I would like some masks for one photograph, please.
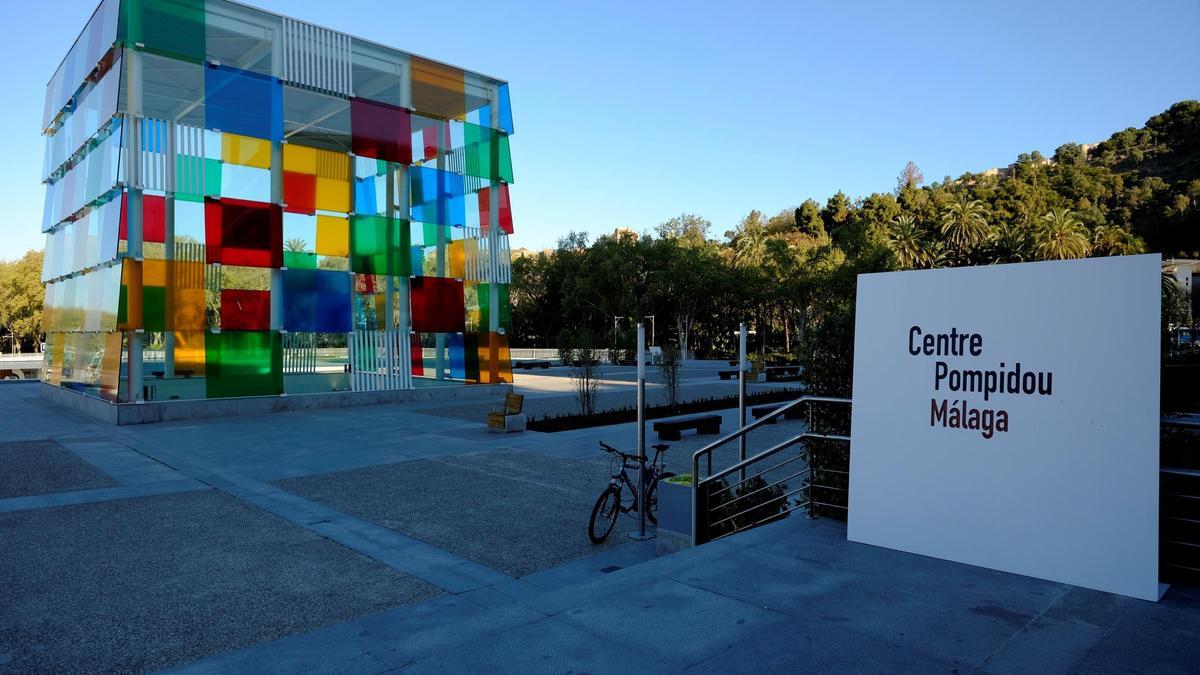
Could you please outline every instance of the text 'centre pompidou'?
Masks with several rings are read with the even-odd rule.
[[[187,399],[409,388],[435,384],[512,382],[508,349],[512,167],[508,140],[513,131],[507,83],[227,0],[104,0],[48,85],[44,122],[45,136],[45,381],[112,401]]]

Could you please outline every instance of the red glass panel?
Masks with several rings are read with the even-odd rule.
[[[514,231],[509,193],[509,186],[502,182],[499,186],[499,226],[502,231],[511,235]],[[491,188],[480,189],[478,194],[481,230],[486,233],[490,225]]]
[[[279,205],[231,199],[210,199],[205,204],[206,244],[207,262],[234,265],[282,268],[282,211]]]
[[[465,330],[465,303],[463,282],[455,279],[428,277],[415,277],[410,280],[412,329],[416,332],[429,332],[440,333],[461,332]]]
[[[143,242],[165,243],[165,196],[142,195],[143,208]],[[119,240],[128,240],[127,216],[128,212],[128,193],[124,192],[122,196],[122,200],[119,230]]]
[[[270,330],[270,292],[257,290],[225,289],[221,292],[221,330]]]
[[[411,121],[408,110],[401,108],[363,99],[351,98],[351,129],[353,153],[363,157],[368,157],[407,164],[411,162]]]
[[[411,334],[410,351],[412,367],[412,375],[417,376],[424,376],[423,355],[423,351],[419,335]]]
[[[283,196],[287,212],[314,214],[316,207],[316,196],[317,176],[308,174],[285,171],[283,182]]]
[[[436,158],[438,149],[437,128],[437,124],[431,124],[422,128],[423,151],[422,156],[423,160],[430,160]],[[451,147],[448,143],[446,147]]]

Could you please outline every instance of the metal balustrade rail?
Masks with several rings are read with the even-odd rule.
[[[765,460],[792,446],[812,440],[826,440],[850,443],[850,436],[812,432],[812,404],[825,403],[851,405],[851,399],[816,396],[804,396],[778,408],[767,415],[706,446],[693,454],[692,463],[693,489],[692,530],[693,546],[749,529],[782,517],[794,510],[806,507],[811,513],[814,506],[846,508],[840,505],[816,501],[812,492],[813,488],[845,492],[845,487],[814,484],[814,473],[849,475],[845,471],[812,467],[811,453],[803,452],[750,475],[751,470]],[[716,472],[712,469],[712,457],[715,450],[733,441],[744,437],[754,430],[803,405],[809,406],[808,430],[763,451]],[[786,506],[788,499],[802,493],[804,499],[782,510],[777,510],[762,518],[754,518],[751,514],[757,510],[769,511],[781,499]],[[783,478],[768,482],[763,476],[804,459],[804,465]],[[785,482],[799,477],[805,478],[802,487],[787,492]],[[765,501],[749,502],[749,498],[766,492],[769,496],[773,490],[781,492]],[[759,479],[763,484],[754,486],[752,490],[739,495],[738,488]],[[728,532],[712,537],[713,530],[728,522]],[[726,478],[738,473],[738,481],[716,488]],[[707,460],[707,474],[701,479],[700,468],[702,458]],[[730,512],[740,502],[744,508]]]

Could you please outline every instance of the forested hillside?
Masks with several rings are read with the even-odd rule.
[[[751,321],[759,352],[787,352],[810,362],[825,361],[809,375],[819,379],[821,368],[832,368],[831,378],[841,381],[848,372],[854,281],[858,272],[1159,252],[1167,256],[1200,256],[1200,101],[1183,101],[1147,121],[1143,127],[1126,129],[1091,147],[1072,142],[1059,146],[1049,158],[1037,151],[1021,154],[1011,166],[928,183],[912,162],[900,173],[895,191],[853,198],[839,192],[821,203],[811,199],[771,216],[753,210],[722,237],[703,216],[685,214],[639,234],[645,224],[613,223],[628,228],[590,240],[586,234],[573,232],[562,238],[556,250],[514,261],[513,344],[551,346],[563,341],[600,345],[630,344],[629,329],[639,318],[654,314],[660,343],[666,338],[702,354],[731,349],[731,334],[740,320]]]

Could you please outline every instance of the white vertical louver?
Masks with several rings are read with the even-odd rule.
[[[412,388],[412,366],[410,346],[410,334],[408,330],[389,329],[385,330],[356,330],[348,335],[349,354],[352,391],[380,391]]]
[[[199,196],[206,195],[205,168],[205,135],[203,129],[183,124],[175,124],[173,149],[175,157],[172,168],[172,174],[178,173],[172,179],[172,188],[175,192]]]
[[[501,233],[494,239],[495,247],[493,251],[493,241],[476,228],[465,228],[464,249],[464,267],[465,281],[480,283],[512,283],[510,246],[507,234]]]
[[[292,19],[284,18],[284,59],[282,79],[287,82],[346,96],[353,96],[351,54],[351,41],[349,36]]]
[[[161,120],[131,117],[126,118],[125,158],[127,170],[125,180],[129,187],[148,190],[165,191],[174,175],[173,164],[170,160],[173,141],[171,137],[171,123]]]

